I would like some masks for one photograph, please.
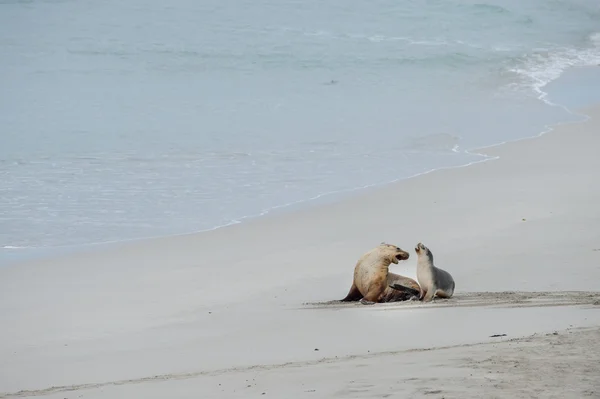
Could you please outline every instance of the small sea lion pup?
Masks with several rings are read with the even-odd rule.
[[[418,243],[415,248],[418,257],[417,264],[417,279],[421,289],[419,299],[427,302],[432,301],[434,297],[449,298],[454,294],[455,284],[453,277],[446,271],[434,266],[434,262],[433,255],[427,247],[421,243]]]
[[[363,255],[355,265],[353,281],[352,285],[346,297],[340,301],[359,301],[364,304],[369,304],[387,302],[403,301],[419,294],[420,287],[415,280],[389,272],[389,265],[392,263],[397,264],[401,260],[405,260],[409,258],[409,253],[394,245],[382,243]],[[392,288],[391,285],[396,285],[401,288]]]

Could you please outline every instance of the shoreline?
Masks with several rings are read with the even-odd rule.
[[[541,91],[539,101],[543,102],[550,107],[558,107],[574,116],[581,117],[581,120],[560,122],[543,126],[542,130],[536,134],[496,143],[482,147],[466,148],[461,151],[452,151],[483,158],[462,165],[448,166],[430,169],[423,172],[385,182],[366,185],[343,190],[322,193],[310,198],[275,206],[255,214],[240,217],[226,224],[200,230],[164,235],[156,235],[118,240],[94,242],[78,245],[66,245],[46,247],[16,247],[8,246],[0,248],[0,267],[19,266],[17,265],[35,260],[42,260],[60,256],[92,252],[111,246],[133,244],[146,241],[203,234],[234,226],[261,218],[277,216],[281,212],[286,213],[293,212],[303,209],[309,209],[326,204],[342,202],[363,195],[368,195],[370,191],[380,189],[424,176],[433,173],[445,170],[459,169],[499,159],[499,156],[487,155],[484,150],[493,149],[497,147],[512,143],[539,138],[563,126],[585,123],[591,118],[584,111],[596,104],[590,104],[586,107],[572,109],[560,103],[549,100],[550,93]],[[557,80],[561,79],[565,74],[574,73],[583,70],[587,72],[592,71],[594,76],[600,76],[600,71],[593,72],[598,68],[591,66],[579,66],[565,71]]]

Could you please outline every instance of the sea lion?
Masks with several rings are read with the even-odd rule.
[[[446,271],[434,266],[434,262],[433,255],[427,247],[421,243],[418,243],[415,248],[418,257],[417,262],[417,279],[421,289],[419,299],[425,302],[431,301],[434,297],[449,298],[454,294],[455,284],[453,277]]]
[[[369,304],[387,302],[402,301],[410,299],[420,288],[415,280],[389,272],[389,265],[392,263],[397,264],[401,260],[405,260],[409,258],[409,253],[394,245],[382,243],[363,255],[355,265],[353,281],[352,285],[346,297],[340,301],[346,302],[351,301],[359,301],[364,304]],[[395,284],[403,288],[392,288],[390,286]]]

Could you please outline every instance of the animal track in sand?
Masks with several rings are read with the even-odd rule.
[[[377,304],[367,307],[358,302],[342,302],[337,300],[324,302],[304,303],[302,309],[328,309],[361,308],[372,310],[394,310],[413,309],[422,307],[426,309],[448,307],[502,307],[506,308],[525,307],[543,307],[589,305],[596,306],[600,305],[600,292],[574,291],[557,291],[535,292],[511,291],[501,292],[468,292],[456,293],[451,299],[436,299],[430,303],[424,303],[417,301],[408,301]]]

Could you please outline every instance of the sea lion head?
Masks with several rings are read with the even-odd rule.
[[[415,252],[418,254],[416,255],[422,256],[420,255],[426,256],[431,259],[433,258],[431,251],[425,245],[420,242],[415,246]]]
[[[409,253],[394,245],[383,242],[380,244],[380,248],[383,252],[385,257],[393,263],[397,265],[400,260],[405,260],[409,258]]]

